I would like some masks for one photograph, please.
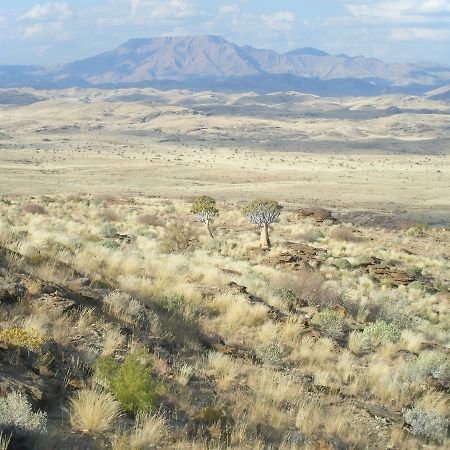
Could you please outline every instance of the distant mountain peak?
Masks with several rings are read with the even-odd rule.
[[[283,54],[272,50],[237,45],[220,36],[214,35],[189,35],[185,36],[168,36],[131,39],[112,50],[85,59],[54,67],[0,66],[0,87],[37,86],[53,87],[68,86],[143,86],[147,85],[198,86],[206,89],[210,86],[226,86],[230,89],[253,91],[257,89],[298,90],[300,85],[309,92],[338,92],[385,92],[391,89],[424,87],[423,92],[450,82],[450,70],[441,65],[411,64],[387,64],[377,59],[360,56],[352,57],[345,55],[334,56],[312,47],[299,48]]]
[[[301,48],[290,51],[284,54],[284,55],[289,56],[299,56],[303,55],[308,56],[315,56],[320,57],[329,56],[329,54],[325,52],[315,48],[309,47],[303,47],[305,48]]]

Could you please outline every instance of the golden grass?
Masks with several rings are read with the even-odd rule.
[[[70,399],[69,416],[70,422],[73,429],[86,433],[101,433],[110,430],[116,421],[121,415],[121,410],[119,404],[110,393],[101,391],[97,389],[84,389],[79,391]]]

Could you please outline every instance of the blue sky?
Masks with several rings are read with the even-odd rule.
[[[311,46],[336,54],[363,55],[380,58],[390,62],[434,61],[450,64],[450,0],[246,0],[82,0],[68,1],[0,0],[0,64],[55,64],[82,58],[110,49],[133,37],[146,37],[164,35],[209,34],[221,35],[235,43],[286,51],[300,47]]]

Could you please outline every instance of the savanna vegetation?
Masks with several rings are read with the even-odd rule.
[[[341,223],[328,212],[303,210],[268,199],[233,205],[204,196],[188,201],[163,199],[49,195],[45,197],[0,197],[0,449],[31,448],[54,449],[343,449],[411,449],[448,447],[449,387],[450,378],[449,341],[450,230],[414,224],[392,230]]]

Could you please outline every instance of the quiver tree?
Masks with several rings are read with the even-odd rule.
[[[260,199],[251,202],[244,208],[243,213],[251,223],[258,225],[261,229],[260,246],[265,249],[270,248],[271,244],[269,236],[269,225],[273,223],[278,219],[282,209],[282,207],[277,201]]]
[[[213,198],[206,196],[202,196],[197,198],[196,198],[192,206],[191,212],[192,212],[197,220],[204,223],[208,233],[211,238],[214,238],[213,234],[210,227],[214,217],[218,216],[219,212],[216,206],[216,202]]]

